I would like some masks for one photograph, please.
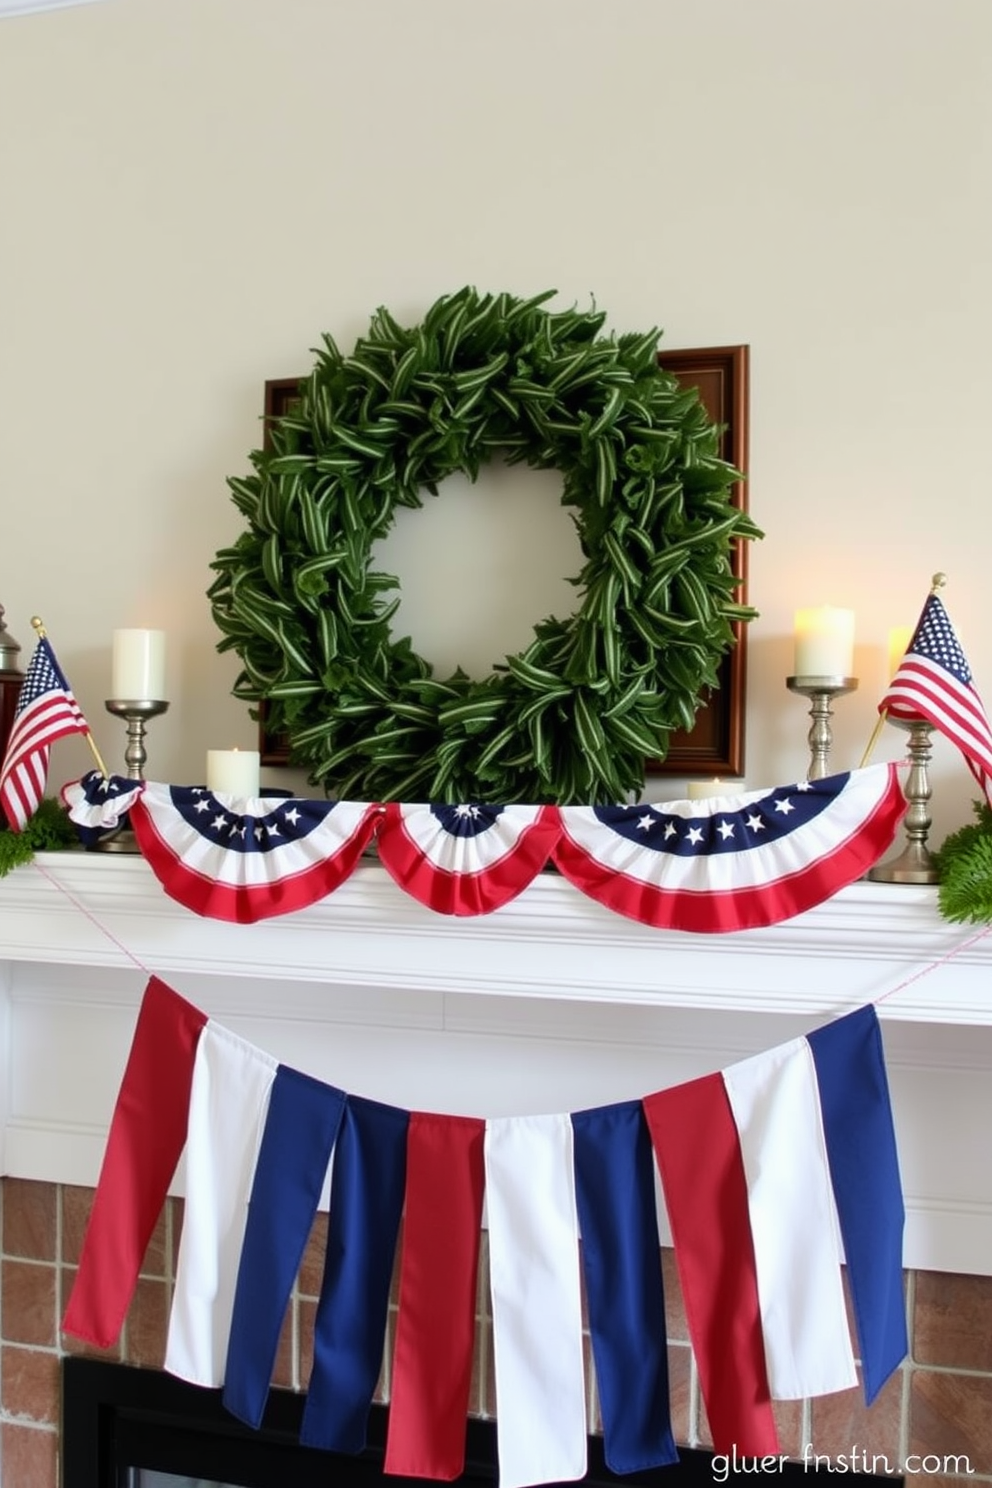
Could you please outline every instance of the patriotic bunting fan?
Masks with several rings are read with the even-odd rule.
[[[168,894],[198,914],[228,921],[249,922],[306,908],[336,889],[353,871],[372,834],[380,808],[370,804],[307,800],[293,797],[264,797],[241,801],[198,787],[171,787],[149,782],[131,807],[131,822],[141,850]]]
[[[75,825],[81,841],[88,847],[125,824],[128,812],[145,787],[144,782],[118,776],[104,776],[95,770],[87,773],[81,780],[68,783],[61,790],[61,799]]]
[[[377,839],[380,860],[397,883],[420,902],[437,911],[457,915],[475,915],[491,912],[519,894],[546,864],[562,829],[556,807],[459,805],[404,805],[389,803]]]
[[[895,765],[885,764],[850,773],[727,797],[626,807],[560,807],[563,831],[553,855],[559,870],[580,890],[615,911],[650,925],[699,932],[733,931],[772,924],[809,909],[856,879],[889,848],[906,807]]]
[[[86,844],[116,827],[127,812],[142,852],[167,893],[196,913],[224,920],[250,922],[303,909],[331,893],[352,873],[374,835],[382,864],[403,891],[436,912],[461,916],[487,915],[518,896],[551,861],[575,887],[612,910],[652,926],[697,932],[726,932],[778,923],[818,904],[866,872],[891,845],[905,807],[895,764],[883,764],[830,778],[697,802],[683,800],[626,807],[561,807],[550,805],[416,804],[315,801],[277,793],[241,800],[200,787],[179,787],[90,773],[62,794]]]
[[[141,851],[167,893],[187,908],[203,916],[235,922],[250,922],[303,909],[329,894],[351,875],[370,839],[382,809],[376,805],[309,800],[275,792],[259,798],[240,800],[199,787],[177,787],[114,776],[107,778],[94,771],[63,790],[63,799],[83,841],[89,845],[118,826],[127,811]]]

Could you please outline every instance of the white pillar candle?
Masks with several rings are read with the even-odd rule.
[[[687,800],[699,800],[717,797],[728,794],[729,786],[718,778],[707,781],[690,781],[687,785]]]
[[[159,630],[137,629],[121,629],[113,632],[111,690],[113,699],[136,701],[161,701],[165,699],[165,633]]]
[[[852,610],[824,606],[796,611],[795,619],[795,642],[794,675],[798,677],[849,677],[853,675],[853,663],[855,616]]]
[[[901,626],[890,629],[888,636],[889,675],[890,679],[894,676],[903,659],[915,632],[915,626]]]
[[[260,792],[259,774],[260,770],[260,758],[259,751],[234,749],[228,750],[207,750],[206,781],[208,790],[240,798],[257,797]]]

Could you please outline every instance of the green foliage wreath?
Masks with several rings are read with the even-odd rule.
[[[719,433],[697,398],[657,365],[658,332],[602,337],[603,313],[543,310],[554,290],[526,300],[465,289],[436,301],[419,326],[404,329],[382,308],[348,356],[327,336],[293,409],[272,422],[267,447],[249,455],[254,473],[227,482],[248,529],[210,565],[217,575],[208,591],[223,650],[235,649],[243,664],[234,695],[267,705],[270,727],[289,734],[293,761],[307,767],[312,782],[345,799],[608,804],[642,787],[644,758],[665,756],[671,731],[691,726],[703,690],[717,685],[717,665],[734,640],[733,623],[755,613],[735,600],[731,544],[761,535],[729,497],[738,473],[717,455]],[[430,665],[390,631],[399,580],[371,568],[371,546],[388,531],[398,506],[416,507],[453,471],[475,477],[497,452],[509,461],[559,470],[586,561],[574,582],[582,598],[573,616],[541,619],[527,648],[481,680],[434,676]]]

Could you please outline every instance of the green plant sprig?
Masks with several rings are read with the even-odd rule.
[[[78,835],[63,806],[55,798],[44,798],[35,813],[20,832],[13,831],[0,819],[0,878],[17,866],[30,862],[36,852],[60,850],[78,843]]]
[[[949,835],[932,856],[939,876],[938,905],[941,913],[948,921],[979,923],[992,921],[992,810],[985,801],[974,801],[973,806],[975,820]]]
[[[657,364],[658,333],[604,337],[602,313],[543,309],[553,290],[528,300],[465,289],[436,301],[419,326],[403,328],[382,308],[348,356],[327,336],[294,408],[270,424],[267,447],[251,453],[252,473],[228,481],[247,528],[233,545],[216,553],[209,596],[222,650],[235,649],[242,662],[234,695],[267,705],[269,725],[289,736],[292,756],[325,791],[350,799],[586,803],[617,802],[642,785],[644,759],[664,757],[672,731],[691,727],[703,692],[717,686],[719,663],[754,610],[737,602],[733,544],[762,535],[731,497],[740,473],[718,456],[719,435],[698,397]],[[397,577],[373,570],[370,552],[401,506],[418,507],[454,471],[472,477],[497,453],[509,461],[563,472],[562,502],[572,513],[585,561],[572,581],[581,597],[574,615],[541,619],[527,648],[497,664],[487,678],[438,677],[405,637],[393,639],[389,623],[399,603]]]

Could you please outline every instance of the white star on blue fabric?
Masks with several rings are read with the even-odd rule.
[[[702,840],[703,836],[702,829],[692,826],[688,829],[687,838],[691,845],[696,845]]]
[[[647,814],[639,819],[637,823],[638,829],[642,831],[646,831],[650,829],[654,823],[654,816]]]
[[[751,814],[746,819],[746,824],[751,831],[758,832],[766,829],[763,820],[756,814]]]
[[[784,815],[788,815],[795,809],[787,797],[774,802],[775,809]]]
[[[734,828],[733,824],[722,820],[717,826],[717,830],[724,841],[734,836]]]

